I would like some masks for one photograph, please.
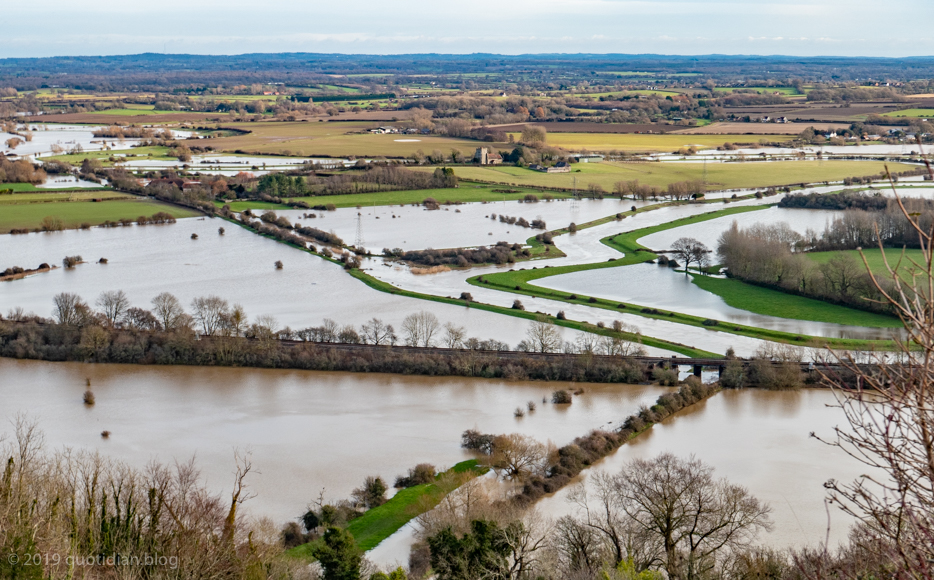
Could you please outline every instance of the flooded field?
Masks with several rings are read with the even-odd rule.
[[[525,338],[528,321],[478,310],[391,295],[367,287],[344,272],[341,267],[309,254],[259,236],[225,221],[191,218],[172,224],[79,230],[0,237],[0,263],[5,268],[14,265],[33,268],[42,263],[59,264],[65,256],[81,255],[87,262],[72,269],[62,268],[0,285],[0,313],[16,307],[44,316],[52,315],[52,297],[61,292],[75,292],[92,304],[103,291],[124,290],[134,306],[149,308],[152,297],[169,290],[187,307],[193,298],[213,294],[242,305],[250,317],[273,315],[281,325],[297,329],[320,324],[325,317],[357,327],[375,316],[400,329],[402,318],[416,311],[431,310],[441,321],[464,326],[471,337],[496,339],[514,345]],[[278,259],[285,264],[281,271],[273,267]],[[218,235],[219,227],[225,227],[225,236]],[[108,260],[107,264],[95,263],[102,257]]]
[[[323,489],[327,499],[343,498],[369,474],[390,479],[420,461],[447,467],[470,456],[458,447],[461,432],[470,427],[486,432],[519,432],[561,445],[595,427],[616,427],[621,419],[668,389],[653,386],[583,385],[587,391],[566,408],[540,404],[536,412],[518,420],[512,416],[512,408],[541,397],[563,384],[276,370],[51,363],[0,359],[0,393],[4,398],[4,421],[21,412],[38,421],[50,449],[69,447],[96,450],[140,468],[153,459],[169,462],[195,457],[210,487],[220,493],[230,488],[234,449],[250,450],[257,472],[250,485],[257,496],[246,505],[252,514],[272,516],[279,524],[295,517]],[[826,438],[843,420],[830,391],[777,392],[746,390],[724,392],[663,422],[592,469],[616,471],[630,458],[650,458],[666,450],[683,457],[693,455],[715,467],[717,475],[744,486],[772,506],[775,530],[759,540],[776,548],[823,541],[827,525],[822,483],[832,477],[846,482],[863,472],[862,466],[808,436],[811,430]],[[406,527],[373,554],[380,562],[404,561],[412,532]],[[549,518],[572,512],[566,489],[538,504]],[[843,540],[850,521],[831,506],[831,542]],[[89,378],[98,402],[86,408],[80,399]],[[107,441],[99,436],[103,429],[113,432]]]
[[[250,450],[258,473],[250,484],[257,497],[246,505],[254,514],[271,516],[280,524],[298,516],[323,488],[327,499],[343,499],[369,475],[380,475],[391,484],[395,477],[421,461],[443,468],[472,457],[460,449],[460,434],[470,428],[493,433],[519,432],[562,445],[594,428],[615,426],[626,416],[670,389],[652,386],[583,384],[586,393],[575,398],[573,405],[557,406],[541,403],[542,397],[568,384],[368,374],[196,367],[158,367],[22,361],[0,358],[0,393],[4,400],[0,433],[9,433],[9,420],[19,412],[38,420],[50,449],[66,446],[95,450],[141,468],[154,459],[169,463],[195,457],[210,487],[219,492],[230,488],[234,449]],[[531,400],[538,402],[537,410],[520,419],[513,418],[513,409]],[[97,401],[93,407],[84,406],[81,399],[89,378]],[[113,433],[106,441],[99,435],[105,428]]]
[[[84,151],[100,151],[105,147],[104,139],[93,137],[93,131],[102,128],[102,126],[79,125],[43,124],[32,124],[19,129],[18,132],[25,133],[27,127],[32,129],[32,139],[21,144],[14,149],[10,149],[6,144],[6,140],[17,135],[0,132],[0,152],[7,154],[13,153],[20,156],[38,156],[52,153],[53,146],[57,146],[66,151],[73,150],[77,145]],[[120,143],[120,147],[128,148],[139,139],[127,139],[122,142],[113,139],[113,143]],[[111,139],[106,139],[107,144],[111,143]]]
[[[437,249],[491,245],[501,241],[520,244],[543,231],[500,222],[498,216],[522,217],[530,222],[537,219],[545,221],[548,229],[557,229],[568,226],[572,222],[579,224],[629,210],[632,206],[643,207],[654,202],[612,199],[571,201],[562,199],[548,202],[526,203],[512,200],[499,202],[442,205],[440,210],[428,210],[420,206],[383,206],[339,209],[332,212],[314,212],[321,217],[313,219],[301,218],[309,210],[292,210],[276,211],[291,220],[336,233],[346,241],[353,241],[356,237],[358,213],[365,246],[377,254],[384,248],[401,248],[405,250]],[[437,196],[440,202],[444,202],[443,196]]]
[[[868,468],[840,452],[808,436],[811,431],[824,438],[831,438],[833,426],[845,424],[841,410],[829,406],[835,403],[833,393],[827,390],[804,390],[796,392],[742,390],[721,392],[707,401],[675,415],[620,449],[613,455],[582,475],[583,482],[594,470],[619,471],[627,461],[636,458],[651,458],[663,452],[670,452],[682,457],[693,455],[714,467],[716,476],[747,487],[755,496],[771,505],[775,530],[759,536],[760,543],[778,548],[816,544],[825,540],[829,516],[831,546],[845,540],[851,520],[834,505],[825,506],[824,482],[832,478],[845,482],[856,479]],[[537,504],[545,514],[554,517],[574,512],[574,506],[567,502],[570,486]]]

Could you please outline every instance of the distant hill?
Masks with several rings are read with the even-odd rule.
[[[684,56],[604,54],[545,54],[523,55],[472,54],[466,55],[424,54],[396,55],[361,55],[294,53],[249,54],[226,56],[146,53],[135,55],[0,59],[0,86],[12,86],[24,90],[55,86],[86,90],[163,90],[201,85],[262,83],[276,82],[293,85],[321,82],[325,75],[497,75],[509,80],[576,82],[591,79],[624,78],[664,78],[697,76],[735,81],[751,76],[765,78],[799,78],[809,81],[837,82],[872,79],[895,82],[934,77],[934,57],[888,58],[755,56],[732,56],[718,55]]]

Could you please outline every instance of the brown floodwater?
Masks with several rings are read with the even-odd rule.
[[[760,543],[780,548],[823,542],[827,538],[828,516],[830,525],[829,538],[832,546],[845,539],[852,520],[834,506],[825,506],[826,493],[822,483],[832,478],[846,482],[866,473],[866,467],[839,451],[808,436],[812,431],[822,438],[832,438],[834,426],[846,426],[842,411],[835,407],[834,393],[825,389],[809,389],[793,392],[782,392],[748,389],[722,392],[708,400],[676,414],[642,435],[584,474],[583,481],[595,470],[620,471],[627,461],[637,458],[649,458],[668,451],[683,457],[693,455],[715,468],[715,475],[747,487],[755,496],[771,504],[774,531],[759,536]],[[539,503],[542,512],[554,517],[574,512],[574,508],[566,501],[570,486]]]
[[[326,499],[343,499],[369,475],[380,475],[391,485],[395,476],[422,461],[444,468],[471,457],[459,447],[461,432],[472,427],[488,433],[519,432],[562,445],[594,428],[613,425],[670,389],[654,386],[574,384],[587,390],[569,406],[542,405],[542,397],[570,384],[433,377],[236,368],[113,365],[27,361],[0,358],[1,435],[12,431],[8,422],[16,413],[26,413],[40,424],[50,450],[66,446],[95,450],[141,468],[154,459],[165,463],[195,457],[209,486],[220,493],[231,488],[235,449],[251,450],[256,474],[250,482],[257,497],[246,504],[253,514],[270,516],[280,523],[296,517],[324,488]],[[537,402],[537,410],[518,420],[512,410],[531,400]],[[88,378],[97,399],[93,408],[82,404]],[[109,440],[101,439],[102,430],[112,431]]]

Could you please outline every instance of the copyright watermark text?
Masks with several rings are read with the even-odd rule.
[[[162,567],[176,570],[178,566],[178,556],[150,555],[132,555],[126,556],[117,554],[109,555],[92,555],[84,556],[80,555],[44,554],[37,553],[35,554],[11,554],[6,558],[9,564],[15,566],[56,566],[63,565],[71,567],[90,567],[94,566],[115,567],[123,566],[132,567]]]

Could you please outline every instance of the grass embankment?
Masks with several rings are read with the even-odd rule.
[[[42,219],[48,216],[62,218],[65,229],[75,229],[86,223],[97,226],[107,221],[117,221],[124,218],[133,220],[143,215],[147,216],[160,212],[168,213],[176,218],[194,217],[200,214],[195,211],[146,199],[93,202],[86,201],[5,205],[0,213],[0,234],[8,233],[12,229],[27,229],[32,230],[40,227]]]
[[[434,508],[452,489],[446,488],[438,482],[455,475],[462,475],[463,479],[457,480],[457,486],[461,485],[473,477],[481,475],[489,469],[479,466],[476,460],[468,460],[457,464],[447,471],[436,476],[436,483],[424,484],[400,490],[384,504],[368,511],[348,524],[347,529],[354,537],[359,547],[366,551],[374,548],[417,516]],[[314,552],[320,543],[312,542],[294,548],[288,551],[289,556],[310,561],[315,559]]]
[[[670,183],[705,179],[704,163],[658,162],[631,163],[605,162],[573,164],[571,173],[544,173],[513,166],[454,166],[454,173],[462,179],[504,184],[508,186],[551,187],[571,189],[576,188],[585,193],[589,184],[599,185],[609,192],[613,191],[616,182],[638,180],[640,184],[664,188]],[[709,190],[768,187],[841,180],[847,177],[879,175],[885,168],[886,163],[873,161],[824,160],[820,161],[731,162],[727,163],[713,162],[706,164],[706,181]],[[893,173],[917,168],[906,164],[889,164]],[[721,142],[728,136],[717,135]],[[711,137],[700,135],[689,135],[686,137]]]
[[[604,262],[553,267],[548,266],[535,269],[521,269],[482,276],[489,284],[477,282],[477,277],[468,280],[471,284],[487,287],[498,287],[513,292],[519,292],[537,296],[539,291],[557,294],[557,292],[538,287],[516,289],[516,287],[538,279],[563,274],[588,270],[624,266],[654,260],[658,256],[637,243],[637,240],[650,234],[681,226],[689,225],[729,215],[767,209],[770,205],[728,208],[676,220],[655,226],[643,228],[600,240],[605,244],[624,253],[623,257]],[[557,230],[556,233],[566,233],[566,230]]]
[[[569,294],[532,285],[531,281],[550,276],[586,270],[630,265],[656,259],[656,255],[637,242],[640,238],[664,230],[718,218],[727,215],[765,209],[770,206],[729,208],[689,217],[605,238],[601,242],[624,253],[622,258],[604,262],[528,270],[524,269],[487,275],[482,278],[489,283],[479,282],[480,276],[467,279],[470,284],[483,287],[489,287],[515,294],[522,294],[631,314],[754,338],[805,346],[821,346],[828,345],[846,349],[894,348],[892,341],[881,341],[814,337],[730,323],[711,324],[708,319],[676,312],[649,308],[639,305],[577,294],[577,298],[572,300]],[[852,316],[861,316],[868,313],[838,306]],[[789,296],[773,290],[779,299]]]
[[[506,188],[496,185],[461,182],[457,188],[395,191],[337,195],[313,196],[291,198],[287,201],[302,201],[312,206],[332,204],[339,208],[363,206],[378,206],[419,204],[425,199],[431,197],[443,204],[447,201],[454,203],[489,202],[496,202],[520,200],[527,194],[534,194],[540,198],[546,194],[559,198],[571,197],[566,193],[544,192],[538,189],[525,187],[514,187]],[[267,202],[240,201],[229,203],[232,211],[241,211],[245,209],[292,209],[285,205],[271,204]],[[503,189],[515,190],[515,193],[502,193]],[[218,208],[223,205],[223,201],[217,201]]]
[[[816,299],[791,294],[746,283],[736,279],[718,278],[692,274],[693,283],[704,290],[719,296],[730,306],[755,313],[783,318],[878,328],[895,328],[903,326],[900,321],[893,317],[832,304]]]
[[[637,336],[633,334],[624,332],[619,333],[607,328],[601,328],[594,324],[566,319],[559,319],[554,315],[544,314],[549,322],[562,327],[580,331],[609,336],[619,336],[625,340],[636,341],[644,345],[669,350],[693,358],[721,358],[722,355],[683,344],[647,336]],[[541,314],[511,308],[476,302],[467,302],[457,299],[413,292],[398,288],[380,280],[360,270],[352,270],[350,274],[374,289],[396,295],[427,300],[440,303],[462,306],[530,320],[534,320]]]

